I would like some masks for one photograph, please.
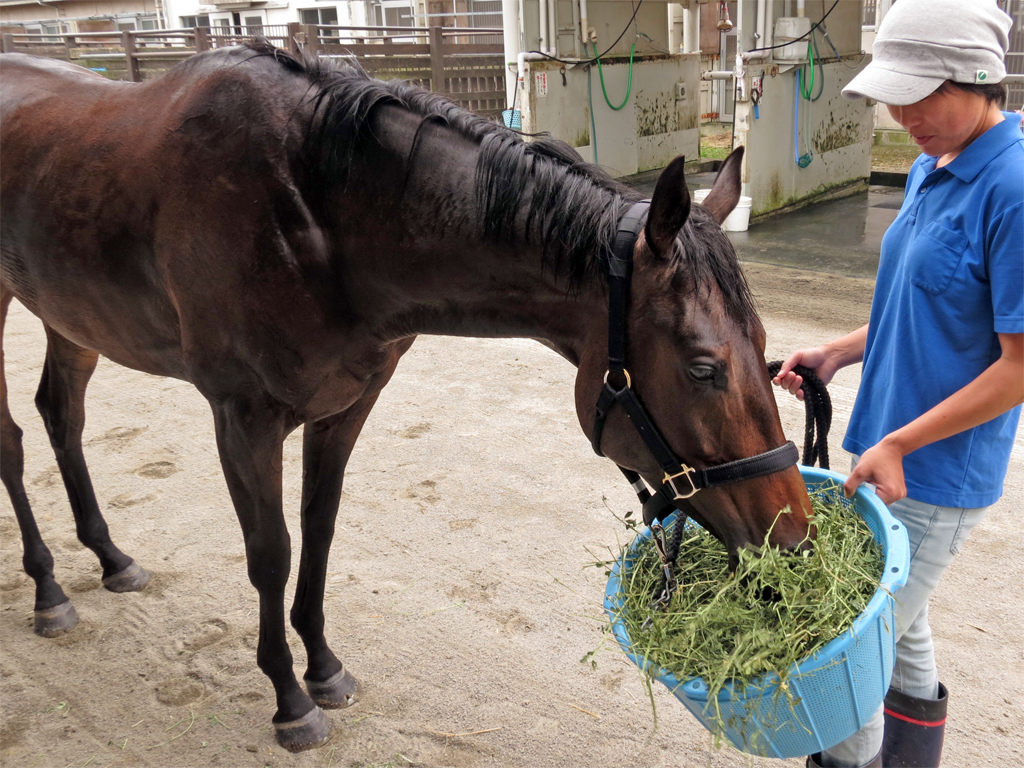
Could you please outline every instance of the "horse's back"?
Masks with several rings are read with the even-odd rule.
[[[94,72],[66,61],[22,54],[0,54],[0,116],[5,118],[19,108],[51,97],[63,86],[85,86],[87,90],[95,84],[112,82]]]
[[[260,198],[260,186],[287,162],[280,155],[281,103],[296,102],[303,92],[275,61],[254,61],[252,67],[231,66],[255,55],[235,48],[194,57],[159,79],[140,84],[113,82],[74,65],[11,54],[0,56],[4,70],[0,106],[3,111],[3,141],[0,153],[0,194],[2,198],[3,280],[24,303],[57,331],[124,364],[158,374],[185,376],[176,277],[197,269],[213,274],[230,266],[211,262],[237,244],[240,226],[259,217],[251,202]],[[274,105],[275,119],[266,117],[264,104]],[[270,159],[268,147],[277,147],[278,157]]]

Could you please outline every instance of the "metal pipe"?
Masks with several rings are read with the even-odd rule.
[[[548,29],[550,38],[550,42],[546,52],[552,56],[557,56],[557,45],[558,31],[556,19],[556,0],[548,0],[548,12],[549,16],[548,23]]]
[[[517,54],[517,73],[519,82],[522,83],[525,77],[526,63],[528,61],[535,61],[544,60],[545,56],[539,53],[523,52]]]
[[[520,5],[519,0],[502,0],[504,56],[506,63],[506,80],[507,104],[511,105],[514,99],[517,82],[518,62],[517,57],[519,52],[524,49],[520,33]],[[517,73],[510,72],[508,66],[513,61],[517,61]]]
[[[700,48],[699,25],[700,4],[691,1],[685,12],[684,31],[684,51],[688,53],[698,52]]]
[[[56,19],[59,23],[61,19],[60,13],[60,9],[58,7],[44,3],[42,0],[36,0],[36,3],[41,6],[49,8],[55,11],[55,21]],[[59,24],[59,31],[62,31],[62,26],[63,25]]]
[[[548,0],[538,0],[539,30],[539,42],[538,49],[543,52],[548,52]]]
[[[757,18],[756,31],[757,39],[755,47],[763,47],[766,43],[766,30],[765,25],[767,0],[757,0]]]

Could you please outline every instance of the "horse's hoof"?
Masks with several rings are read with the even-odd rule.
[[[102,584],[107,590],[117,593],[129,592],[142,590],[150,581],[150,574],[133,560],[130,565],[118,572],[102,579]]]
[[[74,628],[79,620],[77,613],[70,600],[66,601],[48,609],[34,611],[34,632],[43,637],[55,637],[67,632]]]
[[[329,720],[322,710],[318,706],[314,706],[312,710],[300,719],[283,723],[274,723],[278,743],[290,752],[298,752],[318,746],[326,740],[329,733]]]
[[[354,702],[358,684],[356,678],[344,668],[324,682],[316,682],[304,677],[305,685],[310,696],[319,706],[328,709],[338,709],[350,706]]]

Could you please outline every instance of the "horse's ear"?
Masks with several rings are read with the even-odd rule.
[[[657,256],[666,256],[670,251],[673,243],[689,216],[690,198],[685,179],[685,162],[683,156],[679,156],[668,165],[659,177],[652,199],[645,231],[645,237],[648,245]]]
[[[725,160],[717,175],[712,188],[703,202],[703,207],[709,211],[716,222],[721,225],[736,206],[739,201],[741,190],[741,164],[744,151],[744,146],[739,146]]]

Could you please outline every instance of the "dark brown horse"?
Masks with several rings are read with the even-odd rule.
[[[244,536],[250,579],[261,599],[258,664],[276,687],[278,739],[291,750],[321,743],[328,729],[321,707],[346,706],[357,685],[324,640],[324,580],[346,462],[377,396],[418,334],[538,338],[578,366],[576,409],[588,435],[608,362],[608,255],[619,221],[639,197],[582,161],[567,145],[546,139],[525,143],[520,136],[414,87],[371,80],[359,69],[301,60],[259,45],[205,53],[144,84],[114,83],[75,66],[14,54],[2,55],[2,309],[16,297],[44,322],[49,343],[37,400],[67,489],[81,541],[98,555],[108,590],[144,588],[149,575],[113,544],[95,498],[82,450],[85,389],[100,354],[131,368],[192,382],[210,403],[222,467]],[[763,453],[785,442],[763,359],[764,334],[729,242],[718,226],[738,200],[740,156],[731,156],[703,206],[690,206],[680,157],[663,173],[633,254],[633,280],[626,318],[632,386],[674,454],[697,469]],[[761,541],[782,508],[793,507],[772,529],[774,543],[794,547],[807,535],[809,502],[797,468],[699,492],[687,507],[732,549]],[[37,529],[23,485],[22,433],[12,419],[3,388],[1,473],[23,533],[25,570],[36,582],[36,630],[47,636],[69,630],[76,621],[74,609],[53,576],[53,560]],[[285,588],[292,554],[282,511],[282,442],[299,425],[304,426],[301,558],[290,619],[307,650],[306,691],[296,681],[285,633]],[[611,411],[599,445],[604,454],[658,486],[664,474],[620,407]]]

